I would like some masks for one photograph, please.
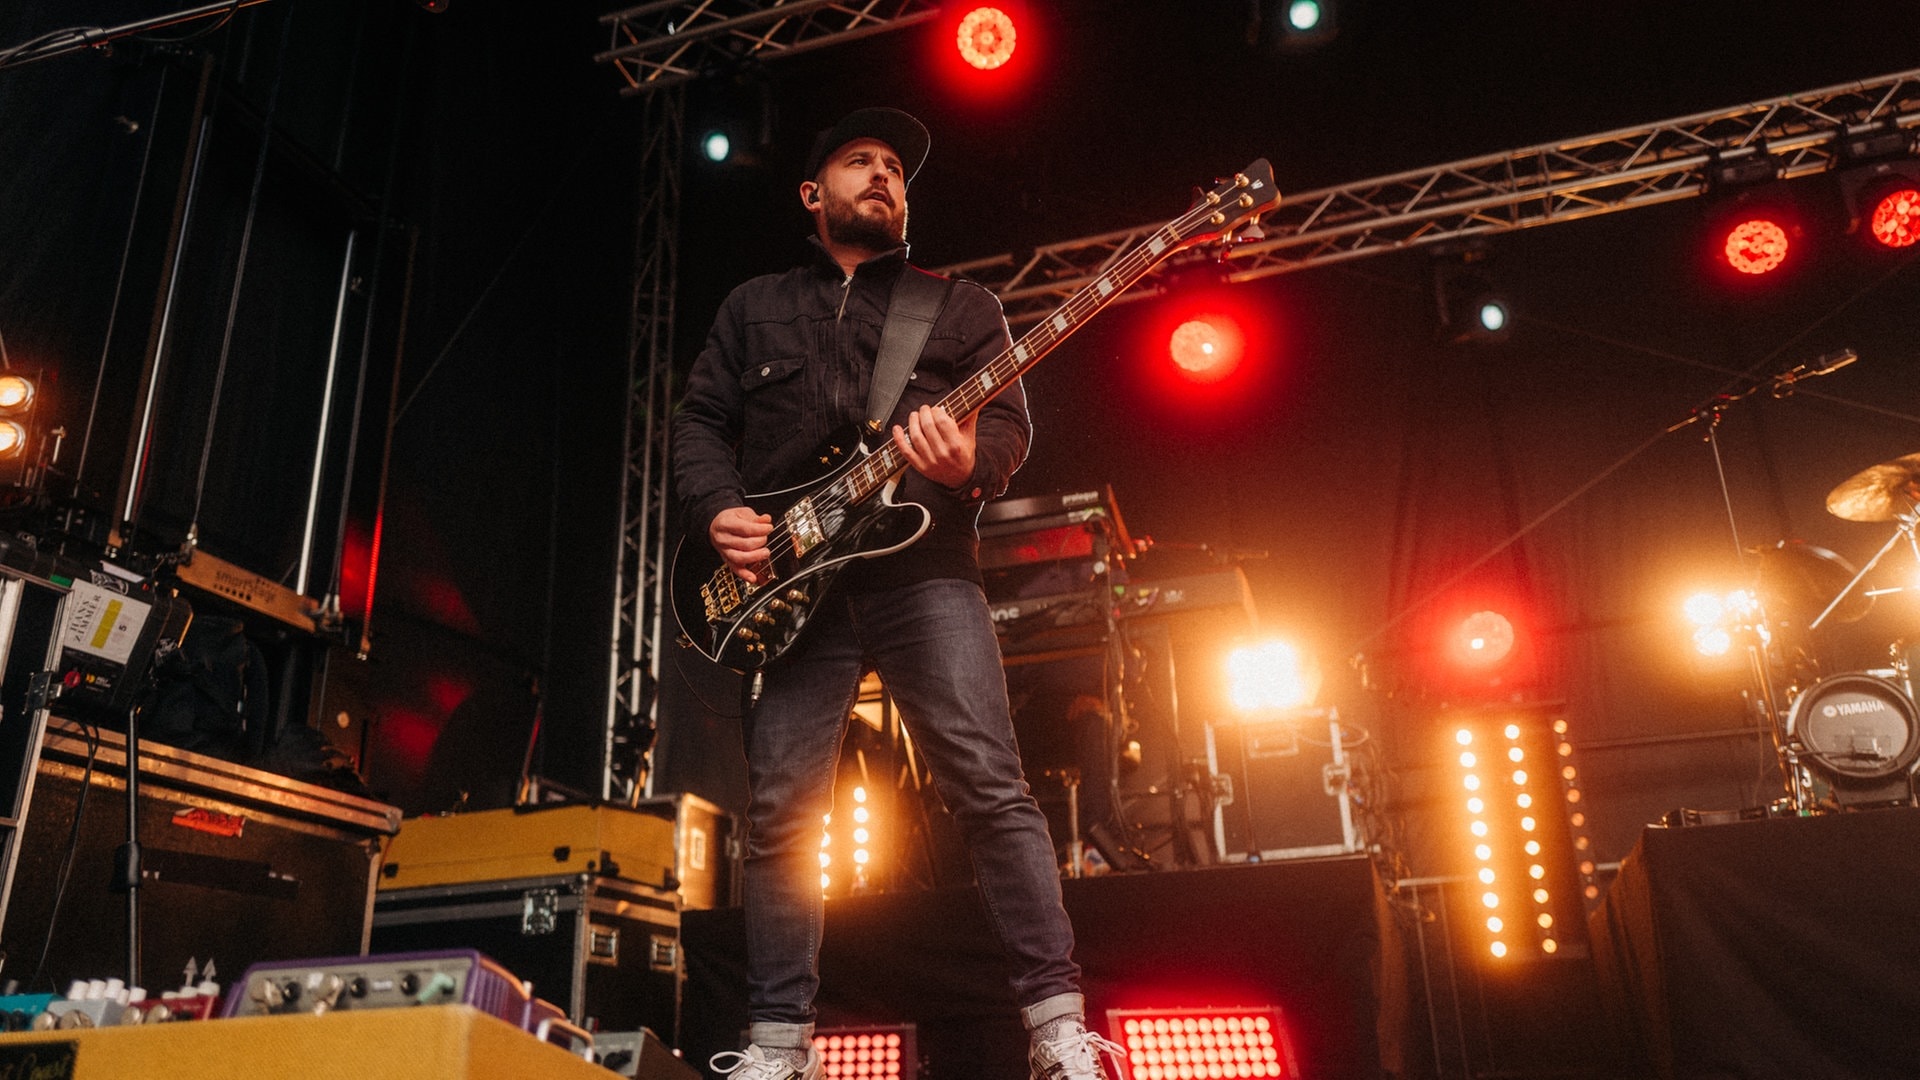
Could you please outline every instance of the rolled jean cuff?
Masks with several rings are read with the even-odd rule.
[[[1027,1030],[1031,1031],[1051,1021],[1069,1016],[1079,1016],[1084,1020],[1085,1008],[1083,995],[1079,993],[1060,993],[1044,999],[1037,1003],[1024,1007],[1021,1011],[1023,1022]]]
[[[810,1048],[814,1025],[770,1022],[751,1022],[748,1029],[749,1042],[765,1049],[785,1049],[804,1050]]]

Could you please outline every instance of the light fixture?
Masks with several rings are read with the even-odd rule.
[[[708,132],[703,136],[700,144],[703,156],[709,161],[717,164],[726,162],[731,154],[732,147],[730,138],[725,131],[716,129]]]
[[[1013,17],[1001,7],[979,6],[967,11],[961,18],[956,31],[956,45],[963,61],[975,70],[988,71],[1000,68],[1012,59],[1018,43],[1018,32]]]
[[[818,1053],[823,1080],[914,1080],[918,1075],[917,1029],[914,1024],[880,1026],[823,1028],[814,1030],[812,1045]]]
[[[0,375],[0,415],[9,415],[26,410],[31,404],[35,395],[35,387],[33,382],[24,376],[9,372]]]
[[[1482,243],[1444,250],[1435,256],[1432,266],[1432,284],[1440,339],[1453,344],[1505,341],[1511,332],[1512,309],[1508,300],[1495,285],[1490,272],[1490,252]]]
[[[1774,271],[1784,263],[1791,248],[1787,227],[1770,217],[1751,217],[1736,222],[1725,233],[1722,249],[1727,264],[1738,273],[1751,276],[1760,276]]]
[[[1466,616],[1453,628],[1449,640],[1449,653],[1459,665],[1473,669],[1487,669],[1502,663],[1512,653],[1515,643],[1515,632],[1512,622],[1502,613],[1492,610],[1481,610]]]
[[[1762,144],[1731,148],[1713,153],[1704,169],[1708,190],[1715,193],[1772,182],[1780,176],[1781,164]]]
[[[1214,1077],[1294,1078],[1300,1074],[1280,1009],[1276,1005],[1239,1008],[1108,1009],[1109,1037],[1122,1048],[1130,1077],[1166,1080],[1202,1080]]]
[[[1570,758],[1565,719],[1546,720],[1538,711],[1511,712],[1497,709],[1464,712],[1451,727],[1456,746],[1484,748],[1478,753],[1447,750],[1459,757],[1461,787],[1465,789],[1464,870],[1472,884],[1461,900],[1473,905],[1474,922],[1484,926],[1483,955],[1499,960],[1583,954],[1585,942],[1567,937],[1581,925],[1581,898],[1596,898],[1591,860],[1577,861],[1577,854],[1591,850],[1569,762],[1558,776],[1550,769],[1533,772],[1515,767],[1484,775],[1476,768],[1481,755],[1512,763]]]
[[[1257,0],[1248,29],[1248,42],[1270,50],[1299,51],[1318,47],[1330,41],[1338,34],[1339,24],[1336,0]]]
[[[1321,679],[1318,669],[1301,649],[1286,641],[1271,640],[1262,643],[1235,648],[1229,655],[1226,665],[1229,683],[1229,698],[1235,709],[1243,713],[1275,712],[1310,706],[1317,695]]]

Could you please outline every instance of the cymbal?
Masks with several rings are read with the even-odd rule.
[[[1861,522],[1879,522],[1894,521],[1912,512],[1920,500],[1920,452],[1867,468],[1844,481],[1829,492],[1826,503],[1829,512],[1843,519]]]

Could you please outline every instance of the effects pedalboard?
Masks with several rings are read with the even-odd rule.
[[[209,1019],[217,1014],[222,989],[214,980],[211,960],[202,977],[190,961],[182,987],[152,998],[144,988],[127,986],[121,979],[74,980],[64,996],[47,993],[24,994],[9,992],[0,995],[0,1027],[7,1031],[54,1030],[146,1024]]]
[[[445,950],[258,963],[250,967],[227,1000],[225,1018],[395,1008],[440,1004],[465,1004],[593,1061],[593,1035],[568,1021],[564,1010],[532,995],[531,985],[518,980],[500,964],[474,950]]]

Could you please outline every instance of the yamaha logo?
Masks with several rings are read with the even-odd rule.
[[[1821,712],[1827,718],[1888,711],[1888,705],[1878,699],[1866,699],[1825,705]]]

